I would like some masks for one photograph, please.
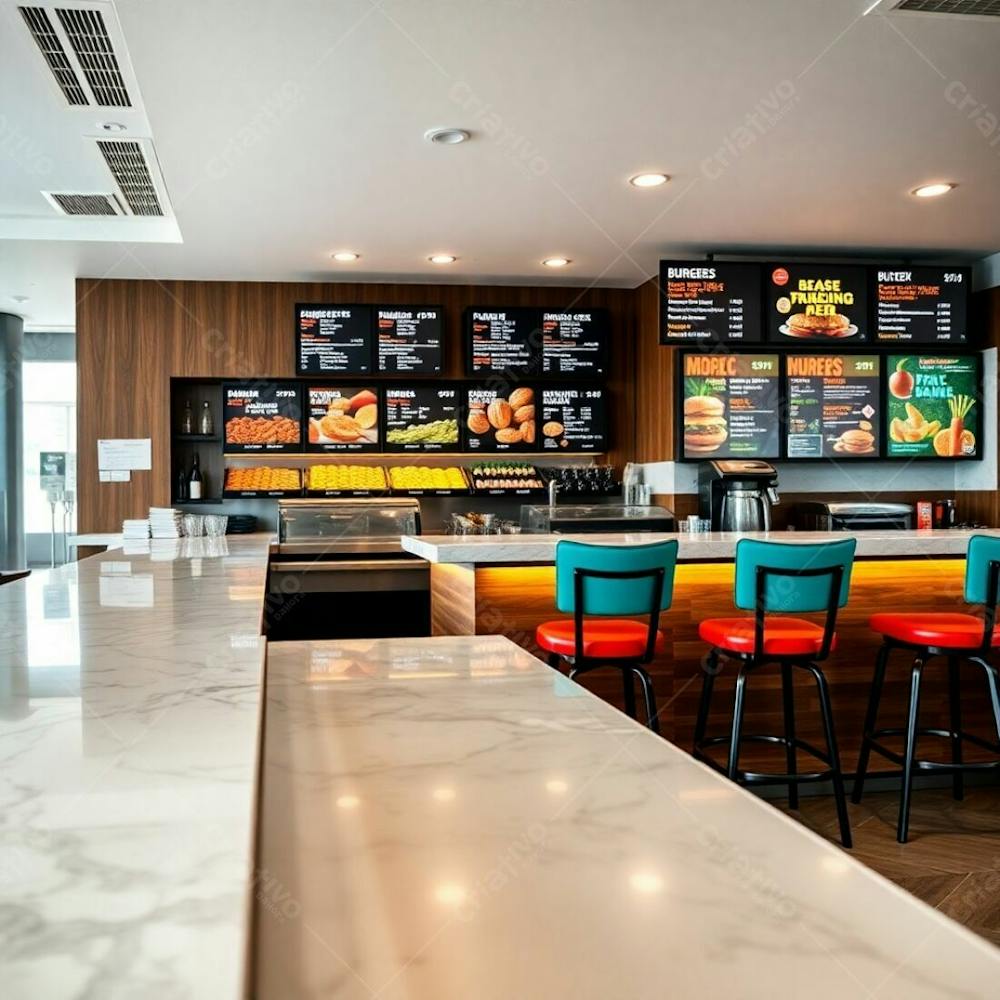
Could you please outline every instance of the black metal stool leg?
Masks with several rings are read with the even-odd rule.
[[[978,657],[974,657],[970,659],[984,668],[991,700],[994,719],[994,724],[998,740],[1000,740],[1000,673],[993,665]]]
[[[897,841],[902,844],[907,842],[914,759],[916,754],[917,729],[919,710],[920,682],[925,660],[918,656],[913,663],[911,675],[911,687],[904,750],[904,765],[902,783],[902,791],[897,830]]]
[[[703,683],[694,733],[694,749],[698,750],[705,737],[715,679],[718,673],[719,655],[718,651],[713,648],[709,653],[703,665]]]
[[[784,663],[781,667],[784,722],[784,734],[786,750],[786,763],[787,773],[793,775],[797,773],[797,768],[795,738],[794,694],[791,664]],[[790,809],[798,809],[799,803],[798,786],[796,782],[790,782],[788,786],[788,796]]]
[[[660,733],[658,714],[652,680],[647,671],[641,665],[634,665],[632,671],[639,680],[644,698],[647,722],[647,726],[654,732]]]
[[[632,671],[632,665],[628,664],[621,668],[623,684],[625,713],[633,719],[637,719],[634,681],[634,677]]]
[[[877,657],[863,729],[863,737],[852,794],[852,801],[860,804],[871,750],[872,735],[874,731],[887,664],[891,648],[888,644],[883,643]]]
[[[952,655],[948,660],[948,670],[950,717],[950,726],[952,733],[952,763],[958,767],[962,765],[963,761],[962,738],[960,672],[960,660]],[[961,770],[957,770],[952,774],[953,798],[957,800],[962,800],[964,796],[964,775]]]
[[[748,662],[741,665],[736,681],[734,706],[727,769],[727,776],[732,780],[736,781],[745,702],[745,693],[747,678],[747,670]]]
[[[813,675],[817,684],[822,720],[831,768],[831,775],[842,843],[844,847],[849,849],[853,846],[846,800],[846,796],[834,726],[832,709],[827,681],[821,669],[813,662],[806,667]]]
[[[558,653],[550,652],[547,657],[548,665],[552,668],[558,670],[560,667],[562,658]]]

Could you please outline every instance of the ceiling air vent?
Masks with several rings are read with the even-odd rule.
[[[875,0],[864,14],[894,15],[898,14],[929,15],[940,17],[959,16],[977,18],[1000,18],[1000,0]]]
[[[124,211],[114,194],[75,194],[46,192],[45,196],[65,214],[71,216],[114,216],[123,215]]]
[[[160,216],[164,215],[141,144],[131,140],[97,140],[98,146],[133,216]]]
[[[58,8],[56,12],[76,55],[78,61],[98,106],[112,108],[127,108],[133,106],[103,17],[99,11],[75,8],[70,9]]]
[[[69,104],[73,106],[88,106],[88,99],[45,10],[36,6],[23,6],[18,9]]]

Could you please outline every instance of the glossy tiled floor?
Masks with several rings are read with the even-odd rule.
[[[908,843],[902,846],[894,840],[899,796],[894,792],[867,792],[861,805],[849,804],[854,840],[853,856],[894,882],[1000,947],[1000,787],[969,788],[963,801],[957,803],[946,789],[917,790],[914,794]],[[831,840],[838,843],[836,817],[832,797],[818,796],[800,798],[800,811],[789,813]],[[775,804],[787,811],[787,800],[775,800]]]

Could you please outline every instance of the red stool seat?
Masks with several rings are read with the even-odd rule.
[[[978,647],[983,637],[983,620],[971,614],[952,612],[922,613],[880,613],[872,616],[869,622],[870,628],[886,637],[902,642],[920,646],[931,646],[958,649],[973,649]],[[993,631],[992,646],[1000,646],[1000,626]]]
[[[822,648],[824,630],[821,626],[807,620],[791,617],[765,617],[764,640],[764,653],[781,656],[817,656]],[[699,636],[713,646],[726,651],[741,653],[754,653],[754,619],[750,617],[706,619],[699,624]],[[835,636],[830,649],[836,648]]]
[[[598,659],[639,659],[645,654],[648,637],[648,625],[642,622],[626,619],[589,619],[583,623],[583,657]],[[567,657],[581,656],[576,649],[574,619],[550,621],[539,625],[536,631],[536,643],[546,651]],[[660,652],[665,646],[665,636],[657,629],[656,648]]]

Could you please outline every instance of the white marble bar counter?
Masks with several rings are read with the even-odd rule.
[[[143,554],[108,553],[0,587],[0,993],[7,1000],[81,998],[200,998],[226,1000],[244,995],[252,874],[264,643],[260,635],[269,535],[153,542]]]
[[[995,997],[1000,979],[1000,952],[765,803],[703,766],[500,636],[281,644],[269,649],[260,864],[267,877],[258,887],[255,995],[261,1000],[369,1000],[550,997],[559,1000],[673,997],[938,999]]]
[[[528,534],[495,536],[466,536],[442,535],[403,536],[403,549],[432,563],[471,564],[545,564],[554,562],[556,544],[562,538],[594,544],[635,545],[676,538],[679,543],[679,560],[691,562],[734,559],[736,543],[743,537],[792,543],[842,540],[847,536],[842,532],[775,531],[744,533],[662,533]],[[969,538],[976,533],[1000,535],[998,530],[984,529],[980,531],[952,530],[865,531],[855,533],[858,558],[908,558],[959,557],[965,554]]]

